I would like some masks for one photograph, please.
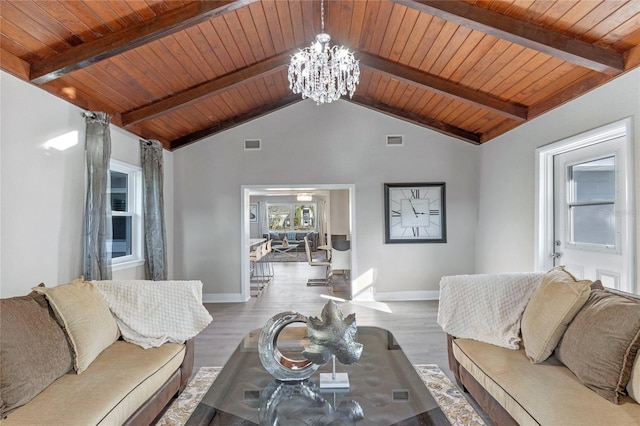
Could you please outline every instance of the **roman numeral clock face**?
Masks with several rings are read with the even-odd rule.
[[[386,216],[386,243],[401,242],[446,242],[444,221],[444,184],[385,184]]]

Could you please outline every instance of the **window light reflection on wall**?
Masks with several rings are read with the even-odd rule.
[[[78,144],[78,131],[74,130],[48,140],[45,144],[46,149],[52,148],[60,151],[64,151]]]

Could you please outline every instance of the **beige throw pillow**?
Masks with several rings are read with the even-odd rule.
[[[108,307],[106,302],[100,292],[92,283],[78,280],[71,283],[50,288],[42,287],[36,287],[32,289],[39,293],[44,294],[53,309],[60,324],[65,330],[74,351],[74,368],[78,374],[82,373],[100,353],[118,339],[120,335],[116,321]]]
[[[568,325],[588,299],[591,289],[592,282],[588,280],[577,281],[573,276],[561,267],[557,267],[552,269],[545,275],[529,301],[523,314],[521,326],[522,337],[527,357],[534,363],[541,363],[550,356],[560,340]]]

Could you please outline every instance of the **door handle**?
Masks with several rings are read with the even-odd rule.
[[[554,259],[559,259],[562,255],[562,253],[560,252],[554,252],[556,253],[552,253],[551,252],[550,257]]]

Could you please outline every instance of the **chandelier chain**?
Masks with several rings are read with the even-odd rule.
[[[321,32],[324,33],[324,0],[321,0]]]

